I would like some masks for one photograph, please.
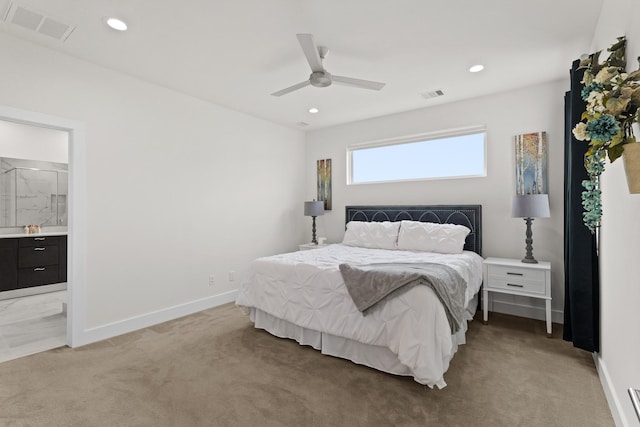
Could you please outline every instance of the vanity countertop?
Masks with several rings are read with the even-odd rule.
[[[9,238],[35,237],[58,236],[68,235],[67,231],[45,231],[45,232],[29,234],[22,232],[23,233],[0,234],[0,239]]]

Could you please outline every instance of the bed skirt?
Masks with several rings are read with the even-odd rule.
[[[391,374],[405,376],[413,376],[416,381],[422,384],[420,380],[416,378],[410,368],[402,364],[394,353],[386,347],[370,345],[345,338],[301,327],[252,307],[250,311],[250,318],[256,328],[265,330],[275,336],[294,340],[301,345],[309,345],[323,354],[341,358]],[[465,319],[461,328],[458,332],[452,335],[452,353],[448,360],[444,360],[445,372],[448,367],[451,359],[457,350],[458,346],[466,343],[467,321],[472,320],[478,304],[476,295],[465,311]],[[434,384],[425,384],[431,387],[434,385],[441,389],[447,385],[443,377]]]

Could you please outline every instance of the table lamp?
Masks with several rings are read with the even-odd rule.
[[[533,242],[531,224],[534,218],[543,218],[550,217],[549,200],[547,194],[531,194],[529,195],[520,195],[514,196],[512,206],[512,217],[517,218],[524,218],[526,225],[526,255],[522,262],[525,263],[539,263],[533,256],[532,247]]]
[[[324,214],[324,201],[304,201],[304,216],[312,216],[312,239],[311,243],[317,245],[318,243],[316,236],[316,216],[320,216]]]

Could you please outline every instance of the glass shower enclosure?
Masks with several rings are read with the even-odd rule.
[[[66,226],[68,219],[67,209],[68,181],[68,173],[64,170],[45,169],[22,167],[15,167],[2,172],[0,183],[0,204],[2,208],[0,214],[0,227],[21,227],[25,225],[56,226]]]

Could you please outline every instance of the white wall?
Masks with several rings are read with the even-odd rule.
[[[1,102],[8,106],[72,119],[84,123],[86,131],[86,283],[75,284],[86,287],[86,330],[137,318],[235,290],[250,260],[258,256],[295,249],[305,235],[301,221],[305,189],[299,178],[304,175],[304,134],[147,83],[5,35],[0,35],[0,55],[3,59],[0,83]],[[215,274],[216,286],[208,286],[209,274]],[[228,281],[231,270],[236,272],[235,282]]]
[[[515,161],[514,136],[523,133],[547,131],[549,144],[549,192],[552,218],[536,219],[533,225],[534,255],[538,260],[551,260],[554,321],[562,322],[564,286],[563,257],[563,124],[564,110],[563,97],[568,85],[568,76],[566,82],[555,82],[455,103],[402,113],[311,132],[307,136],[307,200],[315,196],[315,164],[318,159],[331,158],[333,171],[333,210],[318,218],[318,236],[327,236],[330,242],[341,241],[344,231],[344,206],[351,204],[478,204],[483,205],[483,256],[522,258],[525,254],[525,225],[523,220],[511,218],[511,201],[515,191]],[[483,124],[487,126],[488,140],[488,175],[484,178],[440,180],[346,186],[346,147],[355,143]],[[501,295],[494,295],[494,310],[544,318],[543,303],[539,300]]]
[[[0,157],[47,161],[61,163],[68,163],[68,132],[59,130],[0,120]]]
[[[597,358],[604,386],[617,426],[639,426],[640,422],[634,412],[627,391],[629,387],[640,389],[640,317],[639,313],[640,299],[640,223],[637,216],[640,211],[640,195],[632,195],[628,192],[622,159],[607,165],[602,180],[603,219],[600,234],[601,311],[601,350]],[[636,59],[640,54],[640,3],[636,0],[605,0],[603,9],[594,39],[593,50],[605,49],[615,42],[617,36],[627,35],[627,71],[639,69]]]

